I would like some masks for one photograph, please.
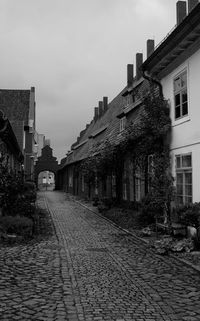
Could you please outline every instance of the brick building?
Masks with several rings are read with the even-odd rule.
[[[28,180],[34,180],[34,162],[35,154],[34,156],[35,135],[35,88],[32,86],[30,90],[20,90],[0,89],[0,109],[9,120],[14,132],[17,139],[18,144],[24,155],[24,168],[25,178]]]
[[[5,160],[7,164],[9,169],[16,173],[21,172],[22,170],[22,166],[24,158],[20,148],[13,130],[9,121],[0,110],[0,156],[5,163]]]

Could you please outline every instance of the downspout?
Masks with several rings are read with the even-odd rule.
[[[159,93],[161,98],[163,98],[163,90],[162,85],[159,80],[154,77],[153,77],[150,75],[145,72],[147,71],[142,70],[142,74],[145,79],[146,79],[151,83],[155,83],[159,88]]]

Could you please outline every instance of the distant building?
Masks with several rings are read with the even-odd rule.
[[[45,139],[44,144],[44,146],[49,146],[50,148],[51,144],[51,143],[50,139]]]
[[[32,86],[30,90],[18,90],[4,89],[0,89],[0,110],[2,110],[5,116],[8,118],[16,137],[20,148],[23,152],[24,156],[24,168],[25,178],[28,180],[34,180],[34,162],[35,154],[34,156],[35,135],[35,88]]]

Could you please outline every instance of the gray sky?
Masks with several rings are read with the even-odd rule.
[[[126,64],[135,62],[135,52],[142,52],[146,60],[146,39],[154,38],[156,44],[161,41],[175,24],[175,15],[176,0],[33,0],[0,0],[0,41],[1,45],[0,60],[0,88],[17,89],[27,89],[35,85],[36,93],[37,132],[45,134],[46,138],[50,138],[54,154],[59,160],[64,157],[66,153],[79,134],[91,120],[93,116],[94,107],[98,105],[98,101],[104,96],[108,96],[110,102],[126,84]]]

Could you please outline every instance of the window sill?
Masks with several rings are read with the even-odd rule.
[[[189,116],[185,116],[187,117],[182,117],[181,119],[175,120],[173,121],[172,126],[173,127],[175,127],[187,122],[189,122],[191,120]]]

